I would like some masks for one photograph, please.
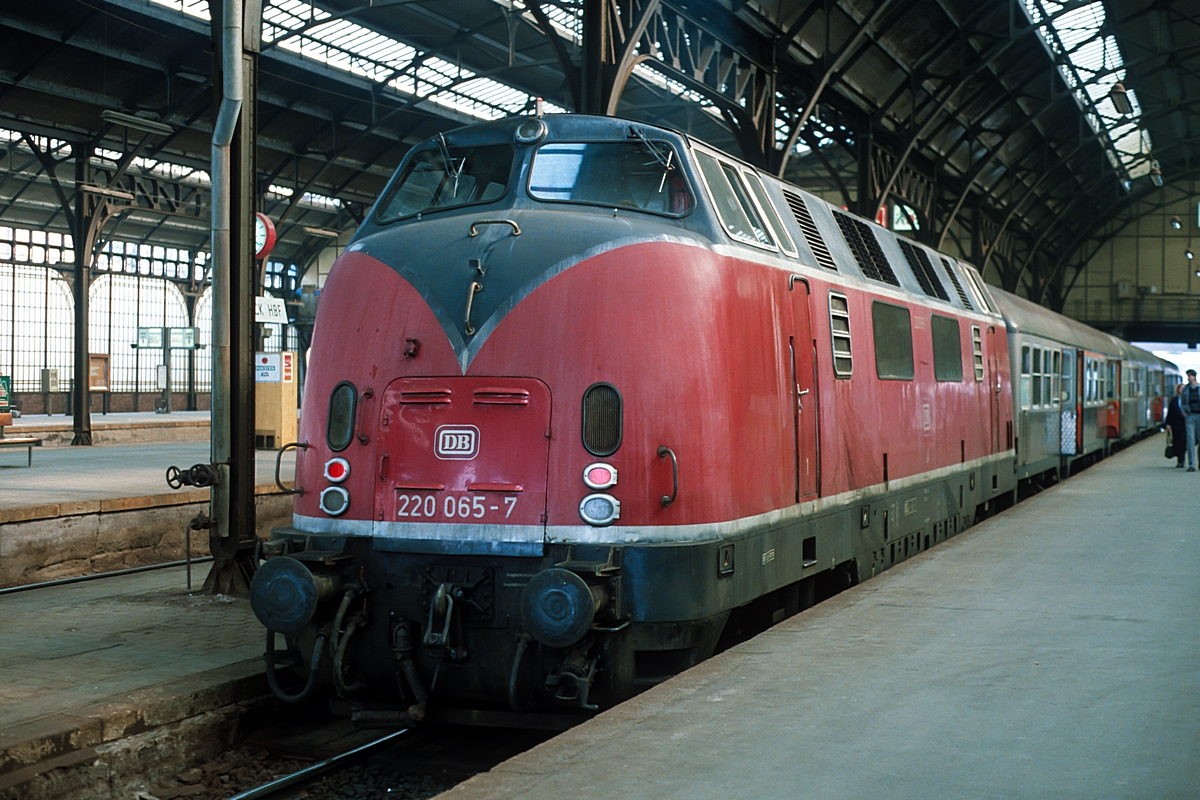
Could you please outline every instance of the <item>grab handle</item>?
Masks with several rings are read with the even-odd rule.
[[[372,388],[366,388],[361,394],[356,410],[355,435],[361,445],[366,445],[369,441],[369,436],[362,431],[363,408],[365,405],[365,401],[373,397],[374,393]]]
[[[465,313],[464,326],[465,335],[471,336],[475,334],[476,330],[471,323],[471,315],[474,295],[483,290],[483,285],[476,281],[472,281],[469,287]]]
[[[672,468],[673,485],[672,494],[669,496],[662,496],[659,501],[664,508],[670,505],[677,499],[679,487],[678,472],[678,464],[677,457],[671,449],[665,446],[660,446],[657,451],[658,456],[661,458],[669,456],[671,460]]]
[[[508,225],[512,227],[514,236],[519,236],[522,232],[520,228],[516,222],[508,219],[485,219],[473,222],[470,227],[469,236],[472,238],[480,234],[476,226],[487,225]]]
[[[294,494],[303,496],[304,492],[303,488],[296,485],[296,480],[294,479],[293,484],[295,488],[291,489],[286,488],[282,483],[280,479],[281,460],[284,452],[291,448],[306,450],[310,445],[306,442],[292,442],[284,445],[280,448],[277,454],[274,477],[277,487],[285,494]]]

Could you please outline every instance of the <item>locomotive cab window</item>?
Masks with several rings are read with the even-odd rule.
[[[332,393],[329,406],[329,414],[327,422],[327,443],[330,449],[335,452],[341,451],[348,447],[353,436],[357,391],[353,384],[346,382],[342,382],[335,387]]]
[[[775,243],[736,168],[706,153],[696,151],[696,160],[714,203],[719,217],[731,236],[747,243],[774,250]]]
[[[907,308],[876,301],[872,305],[872,315],[877,377],[884,380],[913,380],[914,374],[910,312]]]
[[[935,379],[939,382],[961,382],[963,377],[962,360],[962,347],[960,337],[959,322],[955,319],[932,314],[931,326]]]
[[[537,149],[530,171],[528,191],[532,198],[543,201],[580,203],[615,208],[625,208],[678,217],[693,210],[694,200],[676,153],[667,143],[641,140],[616,142],[563,142],[546,144]]]
[[[440,142],[438,146],[416,152],[403,167],[403,172],[377,214],[377,219],[381,224],[422,213],[428,213],[447,208],[492,202],[501,198],[506,192],[513,161],[512,145],[493,145],[474,147],[448,147]]]

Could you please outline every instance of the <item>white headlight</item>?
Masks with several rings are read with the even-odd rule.
[[[332,486],[325,489],[321,492],[319,504],[322,510],[326,513],[332,516],[336,516],[340,515],[346,511],[350,502],[349,492],[344,488],[340,486]]]
[[[589,495],[582,500],[579,507],[580,516],[587,523],[596,526],[606,526],[620,518],[620,504],[617,499],[607,494],[597,493]]]

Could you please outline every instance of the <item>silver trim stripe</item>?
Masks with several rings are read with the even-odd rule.
[[[531,545],[549,543],[627,544],[706,541],[731,538],[760,529],[774,527],[793,520],[872,500],[884,495],[911,490],[929,482],[952,477],[983,466],[1015,458],[1015,450],[1009,450],[969,461],[760,514],[729,521],[686,525],[592,527],[585,525],[553,526],[491,524],[479,525],[452,523],[419,523],[361,520],[330,519],[293,514],[293,527],[299,531],[338,535],[367,536],[413,543],[423,552],[440,541],[448,551],[463,552],[463,542],[487,543],[487,552],[520,551],[524,554],[533,554]]]

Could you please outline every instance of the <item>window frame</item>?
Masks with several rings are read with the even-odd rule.
[[[750,195],[753,201],[759,206],[768,225],[775,234],[775,239],[780,251],[794,258],[799,258],[799,252],[773,202],[760,175],[756,171],[744,166],[741,169],[744,181],[750,189]],[[762,191],[761,197],[756,194],[754,190],[756,184]]]
[[[424,152],[438,152],[438,147],[416,147],[405,155],[405,159],[376,205],[371,217],[375,224],[383,226],[406,220],[416,219],[429,214],[497,203],[509,196],[514,190],[514,171],[519,167],[520,155],[513,143],[498,142],[493,144],[460,145],[456,147],[465,147],[508,146],[512,154],[509,169],[503,192],[496,198],[449,206],[429,207],[408,214],[392,217],[384,217],[384,211],[390,204],[411,172],[412,163]],[[401,169],[408,170],[401,178]]]
[[[913,351],[912,330],[912,311],[908,306],[877,300],[872,300],[872,325],[875,362],[875,373],[878,380],[885,381],[906,381],[910,382],[915,380],[915,355]],[[909,371],[908,375],[896,374],[882,375],[880,371],[880,364],[879,353],[880,339],[877,329],[877,318],[876,310],[880,306],[903,311],[908,321],[908,354],[909,358],[908,367]]]
[[[713,212],[726,234],[734,241],[774,253],[781,252],[777,243],[766,244],[756,239],[738,234],[733,231],[722,214],[714,192],[700,162],[700,157],[709,157],[722,169],[722,173],[727,176],[724,167],[731,167],[734,173],[740,177],[746,194],[754,205],[765,230],[769,234],[773,233],[762,212],[758,207],[752,192],[741,177],[741,166],[735,162],[723,157],[715,151],[693,146],[693,157],[695,161],[695,171],[711,203]],[[735,193],[734,198],[744,213],[747,210]],[[748,219],[752,226],[752,221]]]
[[[933,313],[930,317],[930,333],[933,352],[933,362],[935,382],[940,383],[964,383],[964,377],[960,320],[955,317]],[[935,326],[940,322],[953,322],[955,330],[955,343],[954,354],[957,360],[957,378],[940,377],[938,364],[939,358],[938,338],[935,332]]]

